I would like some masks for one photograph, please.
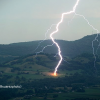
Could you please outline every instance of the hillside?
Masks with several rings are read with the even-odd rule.
[[[2,45],[1,43],[0,48],[0,56],[1,62],[6,61],[9,59],[10,60],[19,56],[30,54],[32,54],[36,52],[38,52],[42,50],[44,46],[51,45],[52,43],[52,41],[50,40],[45,40],[45,41],[41,43],[38,49],[36,49],[38,45],[41,41],[35,41],[27,42],[15,43],[6,45]],[[64,56],[74,57],[82,53],[92,53],[93,51],[92,47],[92,43],[93,39],[97,36],[95,35],[88,35],[90,36],[86,36],[81,39],[74,41],[68,41],[60,40],[56,40],[59,44],[61,48],[62,54]],[[55,54],[57,53],[57,49],[54,44],[52,47],[50,46],[46,48],[45,47],[44,53],[48,53],[51,54],[51,53]],[[94,44],[95,50],[94,48],[95,53],[98,46],[98,42],[96,41]],[[100,54],[99,50],[100,52],[99,48],[97,53]],[[100,40],[100,37],[97,39]]]
[[[56,66],[59,59],[59,57],[54,57],[54,54],[42,54],[42,53],[38,55],[31,54],[26,56],[19,57],[15,59],[4,63],[0,65],[0,84],[4,86],[11,86],[16,85],[20,86],[21,85],[23,87],[16,89],[10,89],[4,88],[6,89],[0,89],[0,100],[30,100],[28,99],[33,100],[99,100],[100,96],[100,58],[97,57],[97,60],[95,64],[97,66],[94,66],[94,59],[93,55],[88,53],[84,53],[73,58],[72,59],[64,58],[68,62],[63,61],[58,69],[57,74],[57,76],[54,76],[53,74],[55,66]]]
[[[49,72],[53,72],[59,60],[59,57],[58,56],[54,57],[56,55],[52,54],[44,54],[42,53],[38,55],[37,56],[33,54],[32,54],[25,56],[19,57],[15,59],[4,63],[0,65],[0,69],[5,73],[11,74],[12,73],[17,74],[21,74],[29,72],[27,73],[29,74],[33,74],[38,72],[44,74],[42,73]],[[58,73],[63,73],[63,76],[66,72],[70,73],[72,71],[73,74],[73,71],[78,72],[80,69],[80,71],[84,71],[88,73],[92,74],[96,72],[98,69],[98,75],[100,75],[100,58],[97,57],[96,62],[94,67],[94,58],[92,54],[88,53],[84,53],[82,54],[77,56],[71,59],[65,57],[60,66],[58,69],[59,69]],[[9,69],[8,71],[6,70]]]

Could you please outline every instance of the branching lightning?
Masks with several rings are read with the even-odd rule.
[[[58,42],[57,44],[52,36],[54,34],[58,32],[60,30],[58,29],[59,25],[63,22],[64,15],[67,15],[73,13],[76,15],[83,17],[83,19],[87,22],[90,27],[93,27],[91,28],[97,32],[97,36],[95,38],[92,42],[92,46],[94,58],[95,58],[94,62],[94,66],[96,69],[95,64],[96,60],[96,56],[94,50],[94,41],[97,41],[100,45],[100,43],[97,38],[98,38],[98,34],[99,32],[94,26],[89,23],[89,22],[85,17],[85,16],[78,14],[75,12],[76,8],[78,5],[80,0],[77,0],[76,4],[74,5],[73,10],[65,13],[62,13],[62,16],[60,22],[59,21],[56,27],[56,31],[52,32],[50,35],[50,37],[53,42],[57,47],[58,48],[58,52],[60,59],[60,60],[57,65],[54,72],[54,75],[56,75],[57,70],[61,63],[63,58],[62,57],[60,47],[58,44]],[[73,16],[73,18],[74,18],[74,17]],[[99,48],[99,45],[98,46]],[[97,49],[98,49],[98,48],[97,47]]]
[[[43,52],[45,48],[49,46],[53,46],[54,44],[54,43],[50,45],[48,45],[42,48],[44,49],[40,50],[42,51],[36,52],[36,57],[37,55],[37,54]]]
[[[60,65],[62,61],[63,60],[64,60],[61,54],[61,50],[59,44],[54,40],[53,35],[59,31],[59,27],[62,22],[63,22],[64,16],[65,15],[71,14],[74,13],[74,15],[71,21],[73,20],[75,16],[78,16],[83,17],[83,18],[91,28],[97,32],[97,34],[93,41],[92,42],[92,46],[94,58],[95,59],[94,62],[94,66],[96,69],[95,64],[96,60],[96,56],[94,48],[94,43],[96,40],[99,44],[97,49],[96,50],[96,54],[97,52],[97,51],[100,45],[100,43],[97,38],[98,38],[99,33],[98,35],[99,32],[98,29],[96,29],[92,24],[91,26],[90,22],[85,18],[86,17],[80,14],[77,14],[75,11],[77,6],[78,6],[80,0],[77,0],[73,8],[73,10],[68,12],[62,13],[61,20],[56,24],[51,25],[51,26],[47,31],[45,35],[45,39],[39,43],[39,44],[35,50],[39,47],[40,43],[41,43],[46,39],[46,35],[50,29],[51,29],[53,25],[56,25],[56,30],[51,33],[50,32],[50,37],[53,43],[52,45],[48,45],[43,48],[42,51],[36,53],[44,52],[43,51],[44,49],[49,46],[53,46],[55,44],[58,49],[58,53],[54,56],[59,55],[60,59],[56,67],[55,66],[54,75],[55,77],[57,74],[57,70]]]
[[[58,26],[59,28],[59,25],[63,22],[64,16],[65,15],[72,14],[70,13],[75,13],[76,8],[79,2],[79,0],[77,0],[76,4],[74,5],[73,10],[69,12],[63,13],[62,14],[60,22],[58,22],[58,24],[56,26],[56,31],[52,32],[50,35],[50,37],[53,42],[57,47],[58,48],[58,52],[60,59],[55,69],[54,74],[55,76],[57,71],[57,70],[61,63],[63,58],[62,59],[61,51],[60,47],[57,42],[56,43],[53,37],[53,35],[59,31]]]
[[[95,65],[96,59],[96,55],[94,49],[94,43],[96,40],[99,44],[97,49],[96,52],[97,53],[100,43],[97,38],[98,38],[99,33],[98,35],[99,31],[99,30],[94,27],[94,26],[90,24],[88,20],[82,15],[76,13],[74,14],[82,17],[83,17],[83,19],[87,22],[90,27],[92,27],[92,29],[96,31],[97,35],[96,36],[92,42],[92,46],[94,58],[95,59],[94,62],[94,66],[96,69]]]
[[[51,29],[54,25],[56,25],[56,24],[52,24],[51,27],[46,31],[46,33],[45,33],[45,38],[44,38],[45,39],[39,42],[38,46],[36,48],[33,52],[35,52],[38,48],[40,46],[40,44],[46,40],[48,31],[49,32],[49,30],[51,30]],[[43,51],[46,47],[51,46],[49,45],[43,48],[42,51],[39,52],[43,52]],[[37,53],[39,53],[38,51]],[[51,45],[52,46],[52,45]]]

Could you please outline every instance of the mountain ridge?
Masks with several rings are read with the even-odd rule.
[[[51,40],[46,40],[43,42],[42,43],[41,40],[37,40],[39,41],[22,42],[17,43],[13,43],[5,45],[4,44],[0,44],[0,55],[3,56],[7,55],[16,56],[21,56],[29,54],[31,54],[41,51],[43,48],[44,47],[48,45],[52,45],[53,44]],[[57,40],[55,38],[55,40],[59,45],[61,48],[61,52],[63,56],[74,57],[83,53],[93,53],[92,45],[92,41],[95,39],[96,35],[97,34],[92,34],[94,35],[88,35],[78,40],[73,41]],[[44,49],[44,53],[55,54],[57,54],[57,48],[54,44],[53,46],[50,46]],[[96,40],[94,43],[94,52],[96,52],[96,50],[98,47],[99,44]],[[39,45],[38,49],[35,51],[34,51],[37,47]],[[97,39],[100,40],[100,39],[99,35]],[[99,48],[97,53],[100,54],[99,50]],[[39,46],[40,41],[41,42],[41,44]]]

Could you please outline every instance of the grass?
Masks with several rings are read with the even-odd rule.
[[[66,75],[68,76],[77,72],[80,73],[81,73],[82,70],[80,69],[78,70],[74,70],[70,71],[66,70],[61,70],[57,71],[61,74],[62,74],[62,77]]]
[[[50,60],[47,56],[43,55],[37,55],[38,58],[39,56],[41,61],[45,61],[46,66],[48,66],[48,68],[44,66],[38,65],[36,63],[37,59],[33,57],[35,57],[36,56],[31,56],[24,58],[22,58],[22,62],[13,64],[12,65],[11,67],[4,67],[6,68],[0,67],[1,72],[2,71],[4,71],[4,73],[2,74],[6,75],[4,74],[9,75],[13,75],[14,77],[18,75],[19,76],[19,77],[23,77],[22,76],[26,78],[27,79],[31,79],[29,78],[34,79],[40,79],[42,78],[53,77],[44,73],[46,73],[53,72],[56,65],[57,65],[57,61],[52,62],[52,60]],[[59,77],[63,77],[66,75],[70,76],[68,75],[73,74],[76,72],[81,72],[81,70],[74,70],[72,71],[62,70],[57,71],[60,73],[58,73]],[[12,71],[10,70],[15,68],[13,67],[20,68],[20,71],[16,70],[14,72],[10,72]],[[33,59],[34,64],[30,63],[32,62],[25,61],[28,59]],[[8,63],[11,64],[11,62],[17,61],[18,60],[14,60]],[[25,74],[25,72],[29,72],[29,74]],[[20,75],[16,74],[19,72],[22,74],[18,74]],[[41,73],[43,74],[38,74]],[[51,69],[52,67],[52,71]]]
[[[19,71],[11,72],[11,68],[6,68],[8,67],[2,68],[1,66],[0,70],[3,70],[4,71],[3,75],[12,75],[14,77],[18,76],[21,77],[23,76],[24,77],[27,79],[31,79],[29,78],[34,79],[40,79],[52,77],[52,75],[48,74],[45,73],[51,73],[52,72],[53,74],[53,70],[50,69],[40,65],[35,64],[35,65],[32,66],[32,68],[29,68],[29,66],[25,68],[20,67],[22,68],[21,71]],[[74,74],[76,72],[81,72],[81,70],[74,70],[72,71],[62,70],[57,71],[59,72],[58,75],[58,77],[64,77],[66,75]],[[16,74],[19,72],[25,72],[21,74]],[[27,72],[29,72],[29,74],[24,74]],[[14,68],[16,66],[15,64]]]

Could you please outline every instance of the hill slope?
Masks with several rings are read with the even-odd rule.
[[[52,41],[50,40],[45,40],[45,41],[41,43],[38,49],[35,48],[37,48],[38,44],[42,41],[36,41],[26,42],[16,43],[5,45],[0,45],[0,55],[1,59],[4,58],[5,54],[6,56],[5,58],[9,56],[9,58],[11,58],[11,59],[17,56],[20,56],[30,54],[41,51],[42,50],[44,46],[51,45],[52,43]],[[56,40],[58,44],[59,42],[60,48],[61,46],[62,55],[72,57],[79,55],[79,54],[87,52],[87,53],[91,53],[93,52],[92,45],[92,41],[95,39],[96,35],[88,35],[90,36],[86,36],[81,39],[74,41],[68,41],[60,40]],[[47,53],[51,54],[50,53],[56,54],[57,53],[57,49],[55,45],[51,46],[53,47],[50,46],[46,48],[45,48],[44,52]],[[98,42],[96,42],[98,41],[94,42],[94,45],[95,49],[94,49],[96,52],[96,48],[98,47]],[[98,54],[100,54],[99,49],[98,50]],[[100,40],[100,37],[97,39]],[[34,51],[35,49],[37,50],[35,51]],[[10,57],[11,55],[12,57]]]
[[[6,74],[22,74],[20,75],[27,74],[28,72],[29,76],[34,75],[40,74],[38,75],[42,76],[41,75],[40,73],[45,74],[47,72],[53,72],[59,60],[59,57],[54,57],[54,55],[52,54],[40,54],[36,56],[32,54],[31,55],[23,56],[15,59],[8,62],[6,62],[0,65],[0,71],[3,71],[5,75]],[[92,54],[87,53],[83,53],[83,54],[77,56],[71,59],[65,58],[64,59],[68,62],[62,61],[62,62],[58,69],[59,69],[58,72],[60,72],[61,75],[63,72],[63,76],[66,72],[70,73],[70,72],[74,73],[75,72],[79,72],[83,73],[84,71],[85,75],[87,73],[90,75],[94,74],[97,70],[98,73],[97,73],[100,77],[100,58],[97,57],[96,62],[94,67],[94,58]]]
[[[20,99],[27,97],[29,97],[29,95],[31,95],[30,100],[44,100],[44,97],[46,93],[47,95],[48,100],[52,97],[53,97],[53,100],[55,95],[53,94],[58,94],[58,97],[56,100],[87,100],[88,97],[88,100],[99,100],[100,96],[100,58],[97,57],[96,65],[96,69],[93,65],[94,59],[93,55],[88,53],[84,53],[71,59],[64,59],[66,60],[70,63],[62,62],[57,72],[58,73],[56,77],[53,76],[52,72],[54,71],[54,67],[55,67],[57,63],[59,58],[54,56],[53,54],[40,54],[36,56],[31,54],[32,55],[29,55],[17,58],[9,62],[3,63],[5,64],[0,65],[0,84],[4,85],[3,86],[7,85],[12,86],[13,84],[15,85],[22,86],[21,89],[11,89],[0,89],[0,94],[3,96],[0,96],[0,100],[12,100],[17,97],[19,99],[18,97],[23,97]],[[28,99],[27,98],[25,99],[22,100],[29,100],[29,98]],[[9,99],[9,95],[10,97],[12,99]],[[63,99],[61,98],[66,97]],[[60,96],[60,99],[57,99],[59,98]],[[68,97],[68,99],[65,98]],[[40,99],[35,99],[38,98]],[[76,99],[71,99],[74,98]],[[83,98],[85,99],[80,99]],[[97,68],[97,72],[96,70]]]

